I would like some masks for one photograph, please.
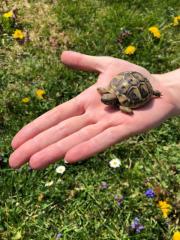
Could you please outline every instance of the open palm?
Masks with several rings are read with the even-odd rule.
[[[72,163],[85,159],[97,153],[102,151],[108,147],[131,136],[145,131],[156,126],[169,117],[173,110],[173,105],[170,94],[162,82],[154,78],[146,69],[126,61],[110,57],[99,57],[91,56],[69,51],[64,51],[61,56],[61,61],[71,67],[87,71],[96,71],[100,73],[96,83],[76,97],[58,106],[39,117],[24,127],[17,133],[12,142],[12,146],[15,150],[10,157],[10,167],[17,168],[29,161],[30,166],[34,169],[39,169],[45,167],[63,157],[67,162]],[[136,71],[141,73],[149,79],[154,89],[158,90],[162,93],[162,97],[153,99],[144,107],[134,110],[134,115],[129,115],[105,105],[100,101],[100,96],[97,91],[97,87],[106,87],[112,78],[122,71]]]

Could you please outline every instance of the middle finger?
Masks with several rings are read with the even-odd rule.
[[[76,132],[69,136],[49,146],[33,155],[30,160],[30,166],[34,169],[38,169],[46,167],[50,164],[56,161],[64,156],[68,150],[77,145],[95,136],[101,132],[108,127],[108,123],[104,121],[99,121],[98,123],[89,125]]]

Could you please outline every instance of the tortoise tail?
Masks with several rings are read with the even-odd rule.
[[[154,92],[153,90],[153,95],[157,97],[161,97],[162,95],[160,91],[156,90]]]

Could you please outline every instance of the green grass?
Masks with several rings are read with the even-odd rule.
[[[57,105],[75,96],[96,81],[96,75],[91,73],[77,72],[64,67],[59,61],[59,54],[64,50],[69,49],[93,55],[107,55],[128,60],[144,67],[153,73],[160,73],[169,71],[179,67],[180,52],[179,43],[179,28],[171,25],[173,17],[179,15],[179,1],[175,0],[163,1],[151,1],[85,0],[27,1],[17,0],[15,1],[2,1],[0,12],[4,13],[16,5],[18,9],[16,24],[20,28],[29,32],[31,41],[20,46],[11,36],[13,29],[0,30],[0,154],[3,159],[3,163],[0,170],[0,239],[5,240],[10,239],[37,240],[56,239],[56,236],[60,231],[63,235],[62,239],[85,240],[93,239],[100,240],[158,240],[170,240],[179,223],[179,205],[180,197],[178,193],[180,180],[178,173],[180,154],[180,121],[178,117],[170,119],[157,128],[112,147],[83,163],[71,166],[67,165],[65,174],[61,176],[55,172],[56,165],[63,164],[61,160],[56,164],[42,171],[30,171],[27,165],[17,171],[8,168],[8,158],[12,150],[10,146],[11,140],[15,133],[24,125],[43,113]],[[164,219],[161,212],[157,206],[157,200],[168,200],[173,209],[168,219]],[[135,217],[139,217],[145,228],[140,234],[130,233],[129,227]],[[161,34],[160,40],[155,40],[147,30],[151,25],[156,25],[160,28]],[[161,189],[160,195],[153,199],[148,199],[144,193],[148,188]],[[123,55],[123,49],[130,44],[136,45],[137,49],[136,53],[131,57]],[[109,161],[115,157],[120,158],[122,163],[121,167],[115,170],[109,168]],[[116,41],[123,29],[129,30],[132,34],[120,44]],[[46,90],[46,97],[40,101],[35,97],[35,90],[40,88]],[[124,200],[119,207],[114,197],[124,195]],[[102,181],[107,181],[109,188],[102,190],[100,186]],[[21,101],[25,97],[30,97],[30,102],[24,105]],[[50,187],[45,187],[45,183],[53,180],[54,184]],[[43,199],[37,198],[43,194]]]

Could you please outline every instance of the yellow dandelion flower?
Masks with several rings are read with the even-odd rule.
[[[13,12],[11,11],[4,13],[3,16],[5,18],[12,18],[13,16]]]
[[[36,95],[38,99],[43,99],[43,95],[47,94],[46,93],[45,90],[41,89],[37,89],[39,90],[36,90]]]
[[[30,100],[30,98],[28,97],[26,97],[22,99],[23,104],[24,103],[28,103]]]
[[[178,26],[180,23],[180,16],[177,16],[173,18],[173,26]]]
[[[127,47],[126,48],[124,51],[125,54],[130,55],[134,54],[135,50],[136,52],[136,47],[132,45],[130,45]]]
[[[173,240],[180,240],[180,232],[178,231],[176,231],[173,236],[172,239]]]
[[[148,29],[148,30],[152,33],[155,38],[160,38],[161,34],[159,29],[157,28],[159,27],[153,26]]]
[[[167,218],[170,212],[172,207],[171,207],[170,203],[169,205],[166,201],[159,201],[158,205],[162,212],[163,213],[163,217],[166,218]]]
[[[24,32],[18,29],[17,28],[13,34],[13,38],[16,39],[21,39],[21,40],[25,38],[25,34],[23,33]]]

